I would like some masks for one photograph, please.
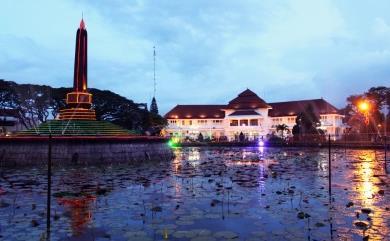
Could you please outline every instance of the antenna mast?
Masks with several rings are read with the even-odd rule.
[[[156,76],[155,65],[155,61],[156,55],[155,46],[153,46],[153,53],[154,69],[154,77],[153,75],[154,84],[153,97],[155,97],[156,93]]]

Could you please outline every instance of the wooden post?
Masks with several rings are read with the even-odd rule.
[[[347,143],[347,133],[345,130],[344,137],[344,143],[345,153],[346,155]]]
[[[330,205],[332,201],[331,199],[332,197],[331,198],[332,193],[331,184],[331,173],[332,175],[331,168],[332,168],[331,165],[331,137],[329,133],[328,140],[328,183],[329,199],[329,203]]]
[[[52,172],[51,174],[52,160],[52,137],[50,133],[48,143],[48,160],[47,179],[47,231],[47,240],[50,240],[50,236],[51,216],[51,178]]]
[[[383,137],[385,138],[384,141],[384,159],[385,171],[386,175],[388,173],[387,168],[387,136]]]

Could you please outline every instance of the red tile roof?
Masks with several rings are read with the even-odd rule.
[[[270,108],[270,106],[262,99],[256,94],[250,90],[248,89],[238,95],[235,99],[231,100],[227,106],[227,108],[232,109],[246,109],[265,108]]]
[[[299,113],[305,111],[306,107],[311,104],[316,114],[338,114],[339,110],[335,107],[323,99],[317,99],[269,103],[268,104],[254,93],[248,89],[247,89],[226,105],[178,105],[166,114],[164,118],[171,119],[221,119],[225,117],[224,109],[239,109],[230,115],[254,115],[255,113],[252,109],[261,108],[270,108],[269,113],[269,117],[290,116],[295,116]]]
[[[178,105],[175,107],[165,115],[165,118],[170,119],[223,119],[225,116],[224,111],[221,110],[227,107],[225,106],[227,105]]]
[[[269,103],[272,107],[273,108],[269,110],[269,116],[271,117],[288,116],[296,116],[299,112],[304,112],[306,108],[308,105],[312,105],[313,109],[316,114],[338,114],[339,110],[335,107],[323,99],[314,99],[312,100],[305,100],[293,101],[283,102]]]

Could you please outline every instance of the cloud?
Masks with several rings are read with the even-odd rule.
[[[388,78],[390,19],[386,11],[387,1],[380,1],[368,5],[363,1],[356,1],[353,8],[345,3],[333,0],[238,1],[215,0],[183,1],[178,0],[166,1],[139,0],[81,1],[16,1],[5,0],[0,26],[0,78],[10,79],[20,82],[46,83],[56,86],[68,86],[72,84],[75,32],[83,10],[89,37],[89,82],[91,87],[111,90],[139,102],[150,102],[153,91],[153,46],[157,47],[157,98],[160,110],[164,113],[177,104],[189,104],[226,103],[245,88],[251,88],[269,102],[323,97],[342,108],[346,96],[376,85],[385,85]]]

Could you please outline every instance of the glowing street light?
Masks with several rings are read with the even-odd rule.
[[[362,112],[368,112],[370,107],[368,102],[364,101],[363,101],[359,103],[358,106],[359,110]]]
[[[369,123],[369,112],[370,106],[368,102],[364,100],[365,101],[361,101],[358,105],[358,109],[363,113],[365,117],[365,122],[367,126]]]

